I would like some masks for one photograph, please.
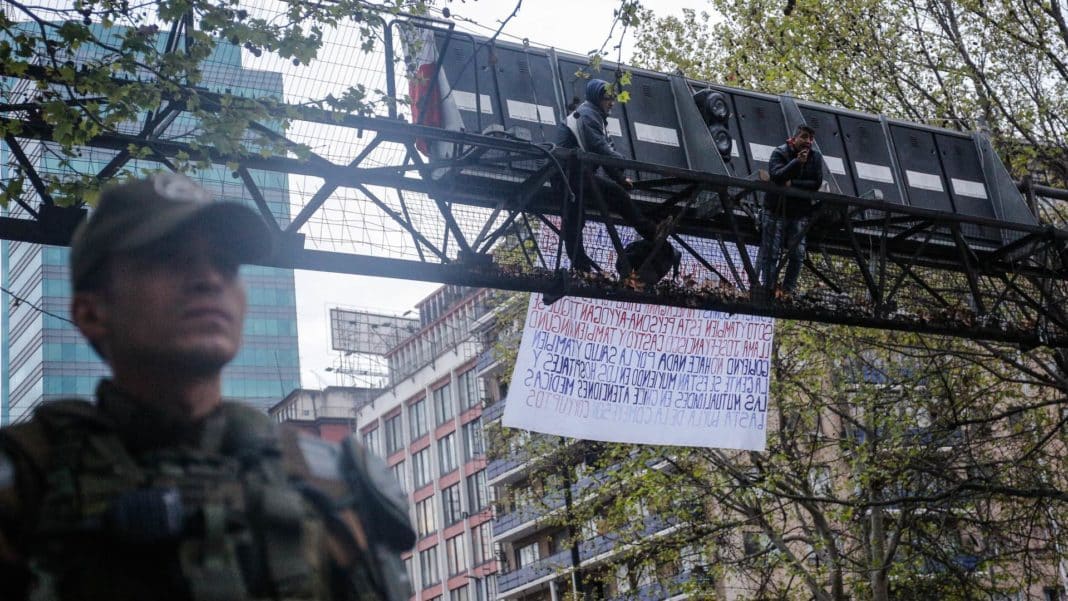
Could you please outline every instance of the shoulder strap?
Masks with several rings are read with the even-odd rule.
[[[63,399],[43,403],[36,408],[32,420],[5,428],[0,431],[0,447],[27,460],[32,466],[42,474],[46,473],[52,464],[56,442],[63,440],[76,424],[83,424],[96,428],[106,428],[108,423],[98,412],[93,404],[83,399]]]
[[[352,436],[343,441],[340,468],[360,507],[365,507],[374,518],[368,526],[370,536],[397,551],[405,551],[415,545],[416,537],[408,513],[407,497],[383,461],[371,453]]]

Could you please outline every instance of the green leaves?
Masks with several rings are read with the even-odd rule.
[[[16,174],[15,176],[5,180],[0,180],[0,207],[7,208],[12,201],[21,200],[24,188],[25,178],[22,174]]]
[[[48,152],[55,153],[57,170],[41,170],[47,188],[65,203],[76,203],[95,186],[93,175],[103,166],[99,155],[87,159],[84,146],[92,138],[104,133],[137,134],[168,106],[180,111],[155,131],[161,138],[185,141],[192,150],[172,159],[178,169],[207,168],[207,149],[236,157],[311,156],[307,146],[290,144],[250,126],[255,123],[280,132],[292,117],[278,102],[284,89],[280,77],[277,84],[251,84],[256,89],[226,90],[219,102],[208,102],[202,91],[210,84],[219,93],[227,69],[249,69],[248,58],[284,59],[289,67],[315,66],[324,44],[344,25],[351,34],[343,42],[355,52],[373,50],[380,41],[383,15],[410,9],[425,12],[427,3],[421,0],[399,0],[382,9],[357,0],[311,3],[298,0],[283,0],[267,6],[223,0],[174,0],[137,4],[121,0],[79,0],[59,8],[48,5],[14,5],[0,16],[0,90],[6,101],[33,103],[37,109],[16,116],[49,125],[54,136]],[[350,87],[335,86],[333,96],[304,89],[307,102],[344,114],[373,114],[385,93],[355,83]],[[139,146],[133,158],[157,160],[148,143]],[[180,34],[167,45],[173,30]],[[235,87],[250,84],[235,80]]]

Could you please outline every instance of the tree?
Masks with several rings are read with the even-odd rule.
[[[594,521],[601,532],[615,532],[626,551],[604,564],[584,568],[588,581],[652,574],[664,581],[672,570],[700,571],[710,578],[687,578],[690,593],[714,598],[730,587],[754,599],[976,599],[1053,583],[1066,544],[1068,387],[1061,353],[1050,349],[1018,349],[946,338],[779,321],[773,368],[771,429],[766,453],[585,444],[583,475],[593,470],[599,491],[556,518],[573,533]],[[1055,187],[1068,183],[1065,136],[1067,30],[1063,2],[910,0],[797,0],[784,15],[782,0],[709,1],[719,20],[690,9],[681,19],[641,14],[637,63],[662,72],[681,68],[691,77],[766,92],[788,92],[802,98],[956,129],[988,129],[999,152],[1018,177],[1031,172]],[[681,526],[650,540],[646,526],[652,513]],[[560,462],[546,461],[531,481],[543,483],[559,472]],[[1059,205],[1044,204],[1043,219],[1063,224]]]
[[[798,97],[952,129],[990,131],[997,150],[1017,176],[1035,173],[1055,187],[1068,186],[1068,30],[1064,0],[1037,2],[1021,0],[800,0],[784,15],[782,0],[708,1],[713,13],[686,11],[683,18],[657,18],[648,11],[641,18],[637,55],[640,64],[665,71],[680,67],[691,77],[773,93],[790,93]]]
[[[1065,121],[1068,31],[1064,26],[1063,2],[1032,3],[1019,0],[973,1],[859,0],[842,2],[802,1],[787,15],[782,14],[780,1],[752,0],[737,3],[715,0],[710,3],[723,19],[713,24],[690,10],[685,18],[645,19],[638,54],[648,63],[664,67],[681,57],[682,67],[699,67],[692,75],[768,92],[789,92],[800,97],[936,125],[962,129],[979,129],[985,121],[997,141],[1022,151],[1020,144],[1030,145],[1035,168],[1051,169],[1056,181],[1065,181]]]
[[[554,519],[581,538],[610,532],[627,551],[585,573],[588,581],[653,573],[662,583],[681,570],[690,593],[713,598],[729,586],[756,599],[967,599],[1019,590],[1030,582],[1051,583],[1058,545],[1063,549],[1066,492],[1063,418],[1050,408],[1065,406],[1063,393],[960,340],[781,322],[774,361],[773,407],[766,453],[588,443],[561,445],[534,436],[525,451],[554,459],[537,462],[526,495],[542,497],[546,511],[560,505],[552,496],[569,477],[560,467],[584,461],[583,472],[569,475],[572,482],[587,480],[591,495]],[[679,527],[650,539],[650,516]]]
[[[45,4],[30,4],[9,0],[0,13],[0,80],[7,116],[14,112],[18,118],[0,122],[0,135],[19,137],[23,120],[40,122],[52,128],[48,151],[59,165],[55,173],[42,173],[48,193],[61,203],[92,202],[98,182],[98,165],[86,169],[82,149],[89,140],[104,133],[128,133],[133,128],[161,131],[126,150],[132,158],[154,158],[149,138],[179,139],[192,145],[193,154],[178,157],[172,166],[180,170],[209,167],[210,162],[196,150],[212,150],[224,155],[301,153],[302,147],[289,144],[273,133],[285,128],[291,115],[276,94],[252,95],[203,85],[206,65],[220,52],[269,53],[298,65],[311,65],[341,25],[355,30],[357,39],[345,40],[352,52],[372,52],[386,18],[399,11],[424,12],[429,3],[425,0],[394,0],[380,5],[357,0],[329,0],[322,2],[283,0],[267,5],[226,0],[167,0],[137,4],[124,0],[78,0]],[[355,84],[344,93],[309,99],[309,103],[337,111],[367,114],[379,103],[396,101]],[[20,197],[27,188],[26,173],[16,168],[15,176],[0,183],[0,205]],[[183,127],[170,127],[178,113]]]

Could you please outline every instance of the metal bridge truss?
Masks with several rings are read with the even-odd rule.
[[[148,160],[166,169],[181,155],[226,167],[272,226],[277,250],[271,266],[412,279],[504,289],[677,306],[1011,342],[1024,346],[1068,346],[1068,232],[1053,227],[1005,222],[830,193],[785,189],[785,193],[819,203],[808,234],[808,251],[799,291],[780,299],[758,283],[755,267],[759,236],[758,202],[761,192],[784,191],[767,182],[554,149],[501,135],[481,135],[410,124],[398,119],[344,115],[307,107],[279,106],[279,118],[328,128],[362,140],[347,157],[313,152],[308,157],[229,155],[160,136],[161,125],[183,110],[182,99],[173,98],[127,133],[104,133],[91,140],[90,148],[112,157],[98,174],[107,179],[133,159],[132,148],[149,149]],[[649,288],[616,277],[613,257],[633,234],[597,197],[568,199],[551,180],[565,181],[573,169],[591,169],[605,164],[642,174],[634,195],[647,214],[665,223],[660,237],[683,253],[681,272]],[[40,176],[41,163],[28,156],[26,146],[52,141],[53,129],[27,104],[0,104],[0,120],[21,125],[20,134],[5,137],[6,150],[35,187],[37,203],[24,198],[12,216],[0,218],[0,238],[64,245],[86,209],[56,206]],[[336,250],[308,244],[308,226],[342,192],[353,202],[377,212],[407,237],[405,256]],[[588,217],[587,251],[600,265],[592,274],[567,270],[559,234],[559,217],[565,202],[578,202]],[[306,178],[302,208],[294,217],[271,208],[260,183],[264,174]],[[450,145],[452,159],[429,160],[416,150],[417,141]],[[402,150],[387,164],[369,159],[385,145]],[[284,142],[288,133],[263,123],[255,128]],[[204,90],[200,102],[222,102],[222,96]],[[47,71],[39,68],[20,77],[47,79]],[[423,217],[412,217],[417,203]]]

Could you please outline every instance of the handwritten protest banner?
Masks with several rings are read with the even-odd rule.
[[[546,307],[539,296],[532,297],[502,422],[506,426],[585,439],[622,442],[764,450],[765,442],[769,371],[773,326],[771,319],[665,306],[645,305],[568,297]]]

